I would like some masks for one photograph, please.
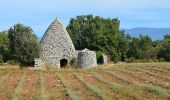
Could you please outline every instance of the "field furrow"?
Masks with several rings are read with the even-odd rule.
[[[75,78],[74,73],[66,73],[68,74],[63,74],[64,80],[66,80],[67,84],[76,91],[78,91],[79,95],[81,96],[81,100],[92,100],[96,99],[99,100],[100,98],[96,96],[93,92],[89,91],[86,87],[85,89],[85,85],[80,82]]]
[[[0,79],[2,76],[3,78],[5,74],[6,76],[9,72],[9,74],[13,72],[13,71],[1,70],[0,71]]]
[[[104,86],[99,88],[99,87],[95,86],[98,85],[99,84],[94,84],[96,85],[94,86],[95,85],[91,83],[90,83],[80,75],[78,74],[74,74],[77,79],[83,84],[84,84],[87,89],[96,94],[96,96],[97,96],[104,100],[110,100],[115,98],[113,98],[107,97],[110,95],[105,92],[109,92],[105,90],[101,90],[101,88],[105,87]],[[92,82],[94,83],[94,81]],[[92,81],[92,80],[91,79],[91,81]],[[111,92],[111,91],[110,90],[110,92]]]
[[[116,83],[108,81],[107,79],[103,79],[101,76],[103,75],[100,75],[97,73],[94,72],[92,73],[95,78],[101,82],[105,84],[106,84],[112,88],[113,88],[113,91],[118,94],[128,97],[132,99],[136,99],[141,100],[145,98],[143,97],[142,97],[138,94],[137,94],[133,91],[130,89],[126,87],[128,86],[122,86]]]
[[[170,88],[170,87],[169,83],[170,85],[170,80],[165,78],[166,77],[161,76],[156,73],[154,75],[154,73],[138,68],[140,69],[134,68],[133,69],[131,68],[127,70],[129,70],[134,71],[132,72],[136,72],[136,74],[146,78],[147,80],[155,82],[159,84],[163,84],[162,85],[167,87]]]
[[[61,82],[58,77],[55,73],[51,73],[47,72],[46,75],[45,79],[46,77],[46,88],[49,94],[49,99],[52,100],[66,100],[70,98],[66,95],[65,91],[64,86]]]
[[[154,73],[158,73],[163,76],[168,77],[170,76],[170,71],[166,70],[158,69],[160,68],[156,68],[148,69],[147,67],[148,70]]]
[[[20,96],[20,100],[35,100],[39,98],[40,94],[40,86],[39,77],[39,73],[36,71],[28,70],[27,73],[27,77],[26,75],[25,81],[23,85],[23,88],[20,93],[21,93]]]
[[[7,66],[0,68],[0,100],[59,100],[170,100],[170,63],[124,63],[123,62],[119,63],[106,65],[101,65],[97,68],[85,69],[81,69],[63,68],[59,69],[51,68],[21,68],[23,69],[16,68],[12,68],[11,65],[9,69]]]
[[[46,83],[45,76],[44,72],[40,72],[39,74],[40,78],[40,97],[38,97],[42,100],[48,100],[48,94],[49,96],[48,91],[46,91]]]
[[[146,69],[140,68],[132,68],[131,70],[139,71],[143,73],[148,74],[150,76],[154,76],[158,79],[163,81],[167,83],[170,83],[170,77],[168,76],[162,76],[162,75],[158,73],[152,72],[152,69],[150,69],[144,68]]]
[[[62,84],[63,84],[66,95],[66,97],[67,95],[69,99],[74,100],[79,100],[82,98],[78,95],[80,94],[79,91],[76,91],[71,87],[67,84],[66,80],[64,80],[63,76],[59,74],[58,73],[58,77]]]
[[[132,84],[128,86],[126,86],[130,89],[134,89],[132,90],[137,92],[137,94],[139,94],[144,97],[148,97],[146,98],[151,99],[150,97],[155,97],[153,98],[159,99],[157,98],[162,99],[163,97],[167,98],[168,96],[167,91],[159,87],[155,86],[154,86],[151,84],[141,82],[143,83],[136,83],[136,80],[135,82],[132,80],[128,78],[128,80],[126,76],[122,75],[119,73],[121,71],[117,71],[117,73],[114,72],[115,70],[113,71],[106,71],[109,73],[114,76],[118,77],[118,78],[126,83]],[[130,73],[126,73],[126,74],[130,74],[130,75],[146,82],[145,79],[138,77]],[[158,96],[156,96],[153,94],[158,94]]]
[[[158,86],[165,89],[169,89],[170,87],[166,84],[164,84],[158,81],[151,80],[147,77],[146,76],[146,75],[140,72],[132,71],[134,70],[127,70],[129,71],[125,70],[127,71],[123,70],[121,71],[131,75],[132,76],[137,78],[143,81],[148,84],[151,84],[155,86]]]
[[[12,99],[13,95],[15,95],[14,91],[17,86],[21,76],[21,71],[19,70],[15,70],[17,71],[12,72],[9,77],[8,79],[8,76],[5,82],[4,81],[0,88],[1,92],[0,90],[0,96],[1,94],[0,100],[7,100]]]
[[[98,71],[101,75],[102,73],[101,78],[102,78],[114,83],[119,84],[123,86],[126,86],[130,83],[123,82],[125,81],[120,79],[116,76],[114,76],[105,71]],[[96,70],[96,72],[97,72],[97,71]]]
[[[8,74],[3,75],[0,80],[0,85],[1,85],[10,77],[10,73],[6,73]]]
[[[26,71],[23,71],[21,75],[21,77],[16,88],[14,90],[14,94],[12,98],[12,100],[19,100],[20,96],[21,89],[23,88],[24,80],[25,82]]]

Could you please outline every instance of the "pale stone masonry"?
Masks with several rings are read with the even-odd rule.
[[[93,55],[97,55],[95,54],[95,51],[92,56],[90,55],[77,56],[80,54],[75,50],[75,49],[71,39],[68,33],[64,27],[59,21],[58,19],[55,19],[48,28],[40,42],[41,46],[41,52],[40,57],[41,58],[35,59],[35,67],[46,66],[56,67],[59,68],[64,66],[69,65],[71,60],[76,59],[77,63],[77,66],[83,67],[86,66],[86,67],[97,66],[96,64],[87,64],[88,62],[84,63],[85,64],[84,66],[81,60],[89,59],[90,61],[91,57],[95,57]],[[96,63],[96,60],[92,60],[95,62],[90,62],[88,63]],[[95,59],[97,58],[93,58],[91,59]],[[80,61],[81,63],[81,64],[79,63]],[[77,58],[78,57],[78,60]]]
[[[78,61],[77,66],[81,67],[82,68],[96,67],[97,67],[96,54],[94,51],[91,51],[87,49],[83,49],[85,50],[79,51],[77,59]]]

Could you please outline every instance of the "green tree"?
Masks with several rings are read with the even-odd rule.
[[[9,41],[8,37],[7,32],[3,31],[5,32],[0,32],[0,50],[1,60],[3,61],[7,61],[9,58]]]
[[[84,15],[80,16],[75,17],[77,18],[72,18],[70,21],[69,25],[67,27],[68,32],[70,35],[74,44],[76,49],[82,49],[87,48],[92,50],[96,50],[96,51],[104,49],[104,48],[107,44],[107,40],[106,36],[110,34],[111,35],[113,35],[119,32],[119,21],[116,17],[116,19],[105,19],[101,17],[97,16],[89,15]]]
[[[2,56],[0,54],[0,64],[4,63],[3,62]]]
[[[163,58],[167,61],[170,61],[170,35],[165,35],[163,40],[159,43],[159,48],[160,46],[158,56],[159,59]]]
[[[76,49],[81,50],[85,48],[99,52],[105,53],[114,61],[125,61],[125,60],[130,58],[135,59],[149,59],[153,60],[157,59],[157,55],[159,58],[162,57],[168,59],[169,55],[169,38],[170,36],[165,36],[165,39],[162,41],[152,41],[152,40],[149,36],[145,36],[141,35],[138,38],[132,37],[129,34],[125,35],[125,31],[120,31],[119,26],[120,22],[117,17],[113,19],[107,18],[103,18],[98,16],[88,15],[80,15],[82,16],[78,16],[75,18],[71,18],[69,25],[67,27],[68,32],[70,35],[72,39]]]
[[[91,50],[99,51],[107,53],[111,58],[113,60],[121,60],[121,57],[123,53],[119,53],[123,50],[119,48],[116,47],[120,47],[118,45],[122,43],[125,43],[124,39],[125,39],[123,34],[119,31],[119,26],[120,20],[119,22],[118,18],[113,19],[107,18],[106,19],[98,16],[88,15],[83,15],[81,16],[77,16],[76,18],[72,18],[70,21],[69,25],[67,27],[68,32],[70,35],[74,44],[76,49],[83,50],[81,49],[87,48]],[[116,40],[121,40],[120,42]],[[113,48],[113,50],[109,49],[112,48]]]
[[[18,62],[23,65],[33,65],[34,63],[34,58],[37,58],[39,55],[40,51],[40,47],[38,43],[37,37],[36,36],[33,32],[33,30],[29,27],[25,26],[21,24],[17,24],[15,25],[8,30],[8,35],[10,42],[9,41],[10,45],[10,52],[11,50],[10,54],[13,60],[16,60],[14,61]]]
[[[134,57],[136,59],[141,59],[150,58],[146,55],[149,53],[153,52],[153,44],[152,39],[148,36],[139,35],[141,36],[138,38],[132,38],[129,44],[129,48],[128,52],[127,56],[128,54],[128,58],[130,58]]]

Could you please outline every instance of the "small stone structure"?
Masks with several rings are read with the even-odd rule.
[[[39,60],[37,59],[35,59],[35,66],[49,65],[50,66],[57,66],[59,68],[63,66],[61,65],[67,65],[72,59],[76,57],[75,49],[71,39],[69,35],[64,27],[59,21],[57,18],[56,20],[54,20],[48,28],[40,42],[41,46],[41,52]]]
[[[108,59],[107,55],[103,54],[99,56],[97,60],[98,64],[107,64],[108,63]]]
[[[38,58],[34,59],[34,64],[35,62],[34,66],[37,67],[42,66],[42,64],[41,59],[36,59]]]
[[[78,52],[77,62],[77,66],[83,68],[96,67],[97,67],[96,54],[94,51],[89,51],[88,49],[84,49],[84,50]]]
[[[96,57],[94,57],[95,53],[95,52],[90,51],[86,52],[84,52],[88,50],[82,51],[76,51],[73,44],[71,39],[68,33],[64,27],[59,21],[57,18],[56,20],[54,20],[48,28],[40,42],[41,46],[41,49],[40,58],[36,58],[35,61],[35,65],[33,66],[37,67],[44,66],[48,65],[48,66],[60,68],[61,67],[66,66],[70,64],[71,60],[76,59],[77,62],[79,62],[81,63],[76,65],[80,65],[82,67],[87,66],[85,67],[97,66],[96,61]],[[88,62],[87,61],[87,60],[92,60]]]

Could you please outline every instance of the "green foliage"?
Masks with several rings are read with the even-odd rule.
[[[69,26],[68,24],[67,29],[72,39],[76,49],[82,49],[87,48],[92,50],[96,50],[96,51],[104,49],[104,48],[107,43],[107,34],[108,34],[112,35],[117,33],[119,28],[119,21],[116,17],[116,19],[105,19],[98,16],[88,15],[83,15],[81,16],[77,16],[76,18],[72,18],[70,21]]]
[[[97,59],[101,57],[99,56],[102,56],[102,54],[105,54],[101,51],[97,51],[96,54]]]
[[[88,49],[97,51],[97,58],[99,58],[101,52],[99,51],[102,51],[108,55],[111,59],[112,60],[116,62],[119,61],[124,61],[130,58],[137,59],[153,59],[153,60],[157,59],[157,56],[159,48],[157,47],[149,36],[144,36],[142,35],[138,38],[132,38],[129,34],[125,35],[124,31],[120,31],[119,28],[120,20],[119,22],[118,18],[113,19],[105,18],[107,19],[98,16],[88,15],[83,15],[81,16],[77,16],[76,18],[72,18],[70,21],[69,26],[68,24],[67,29],[72,39],[76,49],[81,49],[88,48]]]
[[[7,63],[11,65],[14,65],[19,64],[14,60],[8,60]]]
[[[170,35],[166,35],[165,37],[164,35],[164,38],[160,44],[159,47],[160,47],[159,50],[158,58],[162,60],[163,58],[167,61],[170,61]]]
[[[39,55],[40,47],[38,43],[37,37],[36,36],[33,32],[31,28],[23,25],[21,24],[17,24],[15,25],[8,30],[8,35],[10,42],[9,40],[10,45],[10,49],[11,53],[10,51],[11,58],[17,62],[19,62],[23,65],[33,65],[34,63],[34,58],[38,57]]]
[[[4,63],[3,62],[3,59],[1,55],[0,56],[0,64]]]
[[[155,52],[154,49],[152,45],[152,39],[150,37],[141,35],[139,38],[132,38],[129,44],[128,58],[135,57],[137,59],[142,59],[146,58],[146,59],[148,58],[149,59],[153,57],[154,59],[155,57],[156,50]],[[150,54],[152,55],[147,55]]]
[[[97,16],[89,15],[83,15],[72,18],[71,17],[69,25],[67,26],[67,30],[69,34],[72,39],[74,45],[77,50],[81,50],[85,48],[87,48],[91,50],[97,51],[97,59],[101,58],[101,54],[105,53],[112,61],[117,62],[117,61],[136,62],[161,61],[170,61],[170,35],[166,35],[163,40],[157,40],[153,41],[149,36],[145,36],[141,35],[139,38],[131,37],[128,33],[127,36],[124,32],[119,29],[120,22],[118,18],[105,18]],[[21,24],[17,24],[12,27],[6,32],[0,32],[0,63],[4,62],[8,62],[12,64],[17,64],[19,63],[23,65],[33,65],[34,63],[34,58],[38,58],[40,51],[40,46],[38,42],[37,38],[33,31],[30,27],[25,26]],[[75,60],[72,61],[72,66],[75,66]]]
[[[77,64],[77,62],[76,58],[74,58],[70,61],[70,65],[74,68],[76,68]]]
[[[116,61],[121,59],[122,58],[123,58],[126,53],[126,49],[123,53],[121,53],[122,49],[120,46],[126,46],[126,41],[124,33],[120,32],[119,30],[119,26],[120,20],[119,22],[118,18],[112,19],[108,18],[106,19],[98,16],[88,15],[84,15],[80,16],[75,17],[77,18],[72,18],[70,21],[69,25],[67,27],[68,32],[70,35],[72,39],[76,49],[81,50],[85,48],[87,48],[91,50],[100,51],[102,51],[108,54],[111,58],[111,59]],[[113,48],[114,50],[111,49]],[[124,45],[121,45],[122,44]]]
[[[105,53],[101,51],[97,51],[96,54],[97,62],[98,64],[102,63],[101,58],[102,60],[102,54],[103,54]]]
[[[157,61],[157,57],[159,59],[165,59],[166,61],[170,61],[170,36],[168,35],[165,36],[164,40],[160,41],[159,40],[153,41],[152,40],[149,36],[145,36],[141,35],[137,38],[131,37],[129,34],[125,35],[124,31],[120,31],[119,28],[120,20],[119,22],[118,18],[113,19],[107,18],[103,18],[98,16],[88,15],[84,15],[80,16],[75,17],[77,18],[72,18],[70,21],[69,26],[68,24],[67,29],[72,39],[76,49],[81,50],[85,48],[89,48],[88,49],[97,51],[97,58],[101,57],[100,56],[101,51],[107,54],[111,59],[112,60],[116,62],[119,61],[123,61],[132,62],[136,60],[140,61],[144,61],[141,59],[144,59],[150,61]]]
[[[0,32],[0,55],[2,56],[2,60],[5,61],[7,61],[9,57],[9,41],[8,37],[7,32],[3,31],[5,32]]]

